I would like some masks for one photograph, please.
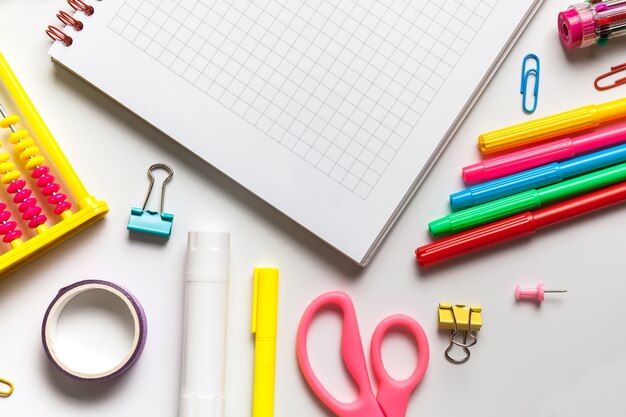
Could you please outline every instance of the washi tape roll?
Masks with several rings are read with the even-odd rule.
[[[42,326],[42,340],[45,353],[58,370],[74,379],[84,381],[103,381],[112,379],[126,372],[138,359],[144,347],[147,335],[147,320],[143,309],[138,300],[127,290],[113,283],[99,280],[84,280],[61,289],[49,306],[45,314]],[[85,331],[64,341],[58,318],[75,325],[78,319],[83,321],[78,328]],[[101,329],[94,323],[84,321],[90,318],[98,318],[107,315],[117,326]],[[69,317],[62,317],[62,312],[68,305],[72,307],[66,310]],[[120,351],[120,339],[125,341],[122,345]],[[78,312],[79,308],[90,310]],[[123,320],[123,326],[118,325]]]

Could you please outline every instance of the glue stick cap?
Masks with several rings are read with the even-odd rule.
[[[188,234],[188,239],[185,281],[227,281],[229,275],[230,253],[230,233],[202,231],[190,231]]]

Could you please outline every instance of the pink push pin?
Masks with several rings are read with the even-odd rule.
[[[516,286],[515,295],[517,300],[528,299],[532,299],[540,303],[545,299],[545,293],[564,293],[568,290],[544,290],[544,283],[538,283],[536,288],[522,288],[518,285]]]

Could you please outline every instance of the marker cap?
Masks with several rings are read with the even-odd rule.
[[[430,222],[428,225],[430,233],[434,236],[442,234],[452,232],[452,226],[450,220],[446,217]]]
[[[279,270],[276,268],[255,268],[254,273],[254,281],[251,331],[258,337],[267,337],[272,338],[276,337],[277,329],[278,294],[279,276]]]
[[[227,281],[229,274],[230,233],[203,231],[190,231],[188,234],[188,247],[186,263],[186,270],[185,281]]]
[[[484,166],[482,162],[474,164],[462,168],[462,173],[463,179],[465,183],[471,183],[476,182],[481,180],[485,170]]]
[[[457,210],[466,208],[471,207],[475,205],[474,196],[470,189],[465,189],[450,195],[450,205],[453,210]]]

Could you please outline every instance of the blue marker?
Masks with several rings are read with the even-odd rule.
[[[529,190],[556,183],[562,180],[590,172],[626,161],[626,144],[624,144],[593,153],[566,161],[553,163],[487,182],[471,187],[450,195],[450,203],[453,210],[459,210]]]

